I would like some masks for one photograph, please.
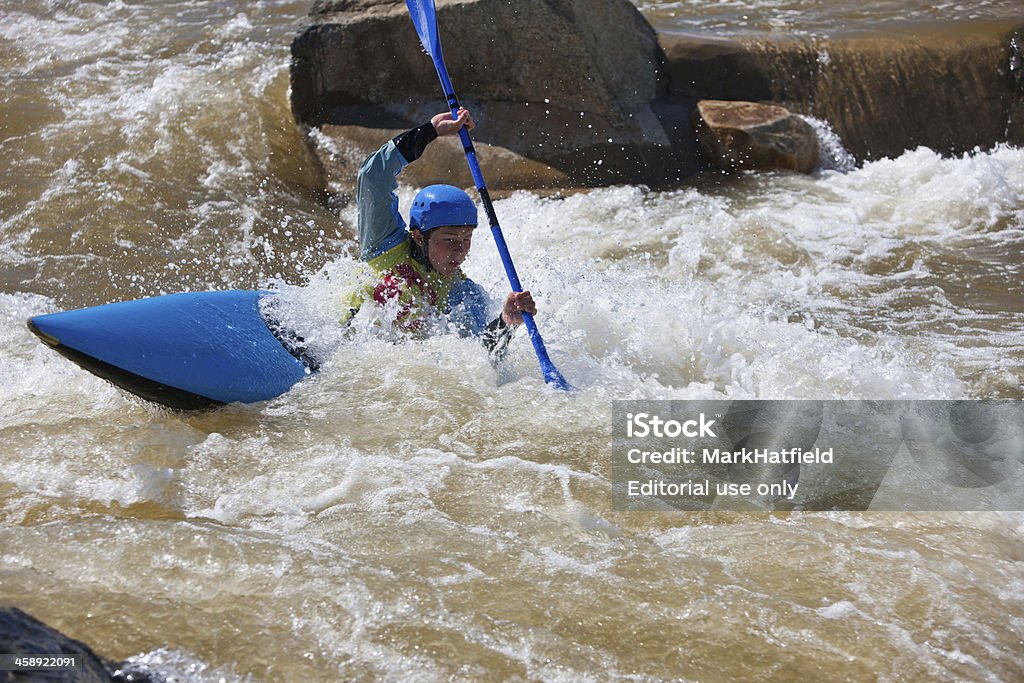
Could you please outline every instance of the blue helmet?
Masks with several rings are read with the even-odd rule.
[[[439,184],[429,186],[421,190],[414,199],[410,213],[410,227],[426,232],[438,227],[453,226],[476,226],[478,222],[477,206],[463,190],[450,185]]]

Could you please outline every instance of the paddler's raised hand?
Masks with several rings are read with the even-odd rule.
[[[536,306],[531,294],[528,290],[523,292],[511,292],[506,299],[502,313],[502,318],[506,325],[511,327],[519,325],[523,323],[523,313],[527,313],[531,315],[536,315]]]
[[[475,127],[475,124],[468,109],[464,107],[460,107],[457,119],[452,119],[451,112],[448,111],[437,114],[431,118],[431,123],[439,137],[454,135],[464,126],[471,132]]]

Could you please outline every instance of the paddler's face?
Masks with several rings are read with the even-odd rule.
[[[471,246],[473,232],[474,228],[470,226],[461,226],[457,227],[440,227],[430,231],[429,239],[426,240],[428,260],[437,272],[446,277],[453,276],[467,257]],[[414,237],[421,237],[416,241],[422,245],[422,235],[417,232]]]

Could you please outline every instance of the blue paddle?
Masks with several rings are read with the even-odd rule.
[[[437,26],[435,5],[433,0],[407,0],[406,4],[422,46],[434,63],[453,118],[457,118],[460,106],[444,64]],[[471,174],[488,217],[490,228],[512,290],[518,292],[523,290],[505,241],[477,159],[472,141],[467,130],[463,127],[459,132]],[[573,388],[556,368],[550,359],[541,336],[532,315],[523,312],[523,318],[540,364],[545,381],[562,390],[569,390]]]

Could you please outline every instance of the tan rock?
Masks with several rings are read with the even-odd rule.
[[[324,124],[313,138],[315,151],[329,178],[339,178],[344,186],[354,181],[360,165],[367,155],[389,139],[401,133],[404,129],[386,129]],[[545,164],[525,157],[503,147],[482,143],[475,143],[475,148],[489,187],[496,188],[537,189],[570,187],[571,183],[565,174]],[[417,186],[444,183],[466,188],[474,185],[459,138],[439,138],[429,145],[421,158],[403,170],[402,181]]]
[[[807,122],[781,106],[748,102],[701,100],[694,111],[694,123],[698,138],[716,166],[724,170],[763,170],[786,169],[810,174],[818,162],[818,145],[815,131]]]

